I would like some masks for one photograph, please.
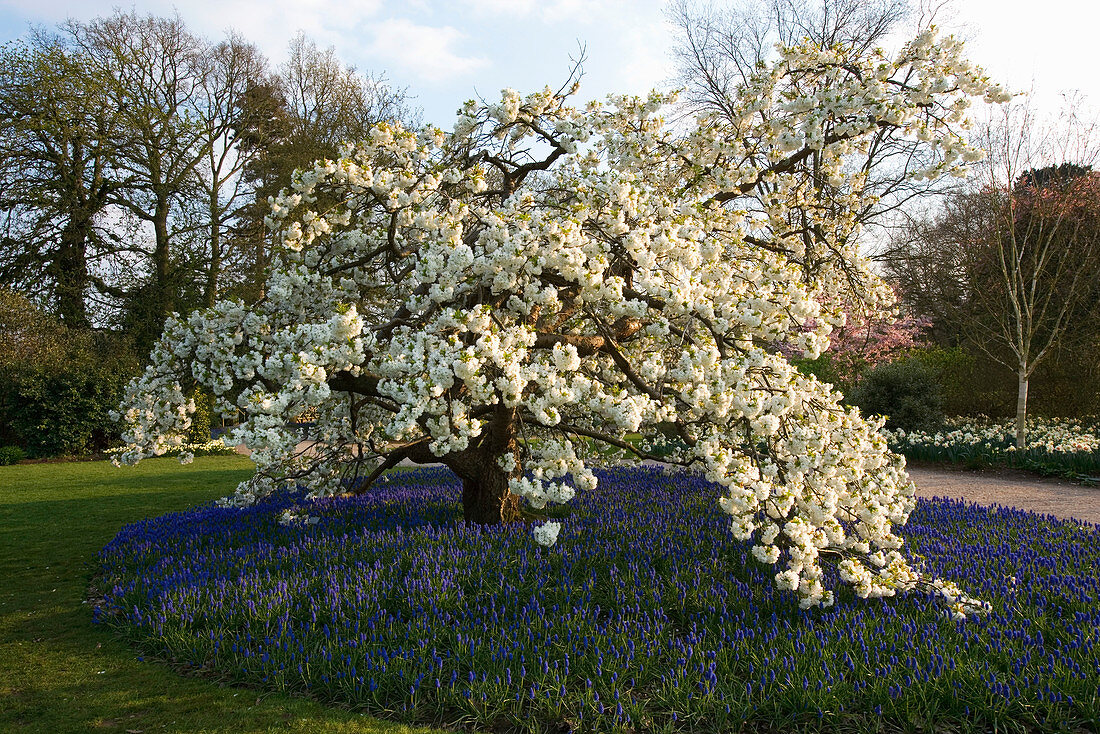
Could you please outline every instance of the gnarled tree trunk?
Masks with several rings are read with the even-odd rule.
[[[509,474],[496,466],[494,461],[490,460],[482,472],[461,477],[463,481],[463,503],[464,519],[468,522],[480,524],[494,524],[517,521],[521,517],[519,497],[511,493],[508,486]]]
[[[501,406],[494,411],[492,419],[476,443],[461,453],[447,457],[444,462],[463,480],[463,500],[464,519],[468,522],[488,525],[517,521],[521,519],[520,498],[509,491],[509,479],[521,475],[516,434],[517,415],[515,409],[508,409]],[[510,472],[501,467],[498,460],[509,454],[513,456],[515,468]]]
[[[463,482],[463,501],[464,519],[468,522],[490,525],[518,521],[522,518],[520,497],[510,492],[509,480],[523,476],[518,440],[519,418],[517,410],[499,404],[491,407],[490,417],[481,434],[472,440],[466,449],[440,457],[431,454],[426,436],[394,450],[358,491],[362,491],[380,474],[405,458],[421,464],[441,462],[450,468]],[[327,382],[332,390],[358,394],[378,396],[378,377],[366,374],[355,375],[342,371],[331,376]],[[500,459],[511,455],[511,471],[501,467]]]

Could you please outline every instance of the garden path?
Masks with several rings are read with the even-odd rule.
[[[988,505],[996,504],[1064,518],[1073,518],[1100,525],[1100,487],[1078,485],[1062,480],[1040,477],[1021,471],[974,471],[917,464],[910,464],[907,471],[917,487],[917,496],[926,498],[945,497]]]

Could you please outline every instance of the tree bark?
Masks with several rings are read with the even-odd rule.
[[[489,419],[481,435],[474,439],[466,449],[437,458],[429,451],[427,438],[394,448],[389,459],[367,480],[371,481],[384,470],[403,459],[409,459],[416,463],[443,462],[463,481],[463,509],[465,522],[488,525],[519,521],[522,517],[520,497],[511,493],[508,480],[522,476],[521,454],[517,438],[519,419],[518,410],[498,404],[488,409]],[[363,374],[357,375],[342,371],[331,376],[327,382],[332,390],[379,397],[377,376]],[[501,466],[500,460],[509,454],[512,458],[512,468],[509,472]],[[478,410],[475,415],[484,416],[486,412]]]
[[[175,301],[171,279],[171,245],[168,227],[169,205],[167,193],[158,192],[156,204],[152,221],[155,236],[153,258],[154,299],[151,326],[153,334],[159,336],[165,320],[172,311]]]
[[[1027,371],[1024,366],[1020,366],[1018,373],[1018,391],[1016,415],[1016,444],[1017,448],[1022,450],[1026,447],[1027,437],[1027,428],[1026,423],[1028,387],[1029,377]]]
[[[89,327],[85,302],[88,280],[86,253],[88,234],[91,224],[84,218],[74,214],[61,232],[60,246],[51,268],[56,283],[58,304],[57,309],[63,323],[70,328],[84,329]]]
[[[222,263],[220,206],[218,189],[215,185],[209,192],[210,240],[210,260],[207,266],[206,281],[204,291],[204,305],[209,308],[215,304],[218,296],[218,284]]]
[[[483,434],[466,451],[446,457],[445,462],[463,481],[463,504],[464,518],[467,522],[488,525],[519,521],[521,517],[520,498],[510,492],[509,479],[522,476],[516,435],[518,419],[516,410],[497,405]],[[513,458],[515,468],[509,472],[500,466],[499,459],[510,454]]]
[[[508,485],[509,475],[497,466],[491,458],[480,472],[463,477],[463,509],[465,522],[488,525],[518,521],[521,517],[519,497],[511,493]]]

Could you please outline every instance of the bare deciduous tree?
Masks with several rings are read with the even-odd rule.
[[[290,43],[287,59],[270,77],[253,86],[241,101],[241,133],[250,158],[243,172],[245,180],[255,192],[253,201],[237,223],[236,234],[240,246],[250,251],[250,272],[242,273],[242,280],[248,281],[246,297],[252,301],[261,294],[274,242],[264,226],[263,218],[271,212],[267,199],[290,185],[295,170],[310,166],[317,160],[337,158],[341,144],[364,139],[373,125],[382,120],[413,122],[416,114],[408,106],[409,99],[405,90],[391,86],[382,74],[362,73],[342,63],[332,48],[324,49],[300,32]]]
[[[1017,375],[1016,441],[1019,448],[1026,446],[1029,380],[1038,366],[1071,337],[1096,331],[1100,293],[1100,173],[1090,170],[1098,155],[1095,124],[1083,122],[1070,112],[1057,126],[1041,124],[1027,104],[1004,108],[1002,115],[978,133],[980,143],[990,154],[970,183],[947,197],[942,209],[895,242],[889,268],[920,309]]]
[[[248,164],[261,155],[261,149],[242,144],[247,131],[240,122],[243,102],[250,89],[266,75],[266,60],[254,46],[236,35],[231,36],[213,48],[210,57],[211,65],[203,84],[204,98],[198,109],[199,119],[206,131],[205,161],[199,174],[206,192],[208,235],[205,239],[205,278],[202,300],[209,307],[217,300],[223,286],[221,280],[229,257],[235,254],[241,259],[244,253],[232,253],[232,239],[226,236],[226,231],[241,214],[255,192],[243,173]]]
[[[102,290],[128,303],[127,309],[138,318],[133,325],[141,344],[152,345],[166,316],[178,307],[177,298],[185,279],[190,280],[177,246],[203,224],[185,215],[185,202],[203,195],[196,173],[212,144],[197,112],[202,105],[211,62],[205,42],[188,31],[181,19],[117,12],[109,17],[95,19],[87,23],[69,22],[64,26],[87,63],[105,80],[104,96],[119,112],[131,142],[117,149],[113,158],[116,175],[125,185],[112,197],[111,203],[151,234],[147,237],[131,237],[118,249],[130,251],[130,264],[114,282],[101,284]]]

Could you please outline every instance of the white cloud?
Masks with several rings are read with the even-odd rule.
[[[342,46],[341,40],[349,30],[377,16],[382,0],[355,0],[337,5],[328,0],[176,0],[144,0],[131,6],[140,15],[150,14],[169,18],[178,10],[182,19],[192,31],[215,40],[229,29],[235,29],[276,61],[282,57],[290,39],[300,30],[323,47],[329,45]],[[38,23],[56,23],[71,17],[79,21],[112,15],[117,7],[128,13],[131,8],[114,0],[86,0],[76,3],[71,0],[0,0],[3,5],[20,13]]]
[[[618,63],[617,75],[625,90],[637,94],[643,94],[654,88],[660,88],[666,85],[674,71],[670,57],[671,39],[667,27],[662,23],[637,25],[623,31],[620,43],[623,53]]]
[[[553,23],[557,22],[584,23],[604,22],[618,18],[628,18],[641,9],[653,4],[651,0],[464,0],[464,4],[477,15],[491,17],[503,15],[521,18],[537,15],[542,22]]]
[[[464,38],[464,34],[450,26],[435,27],[416,24],[406,19],[400,18],[370,23],[366,27],[374,36],[370,50],[372,55],[386,68],[393,66],[406,70],[424,83],[437,83],[461,77],[489,65],[489,59],[483,56],[461,56],[452,46]]]
[[[465,4],[476,14],[486,16],[495,16],[504,15],[520,17],[524,17],[530,14],[536,6],[535,0],[465,0]]]

